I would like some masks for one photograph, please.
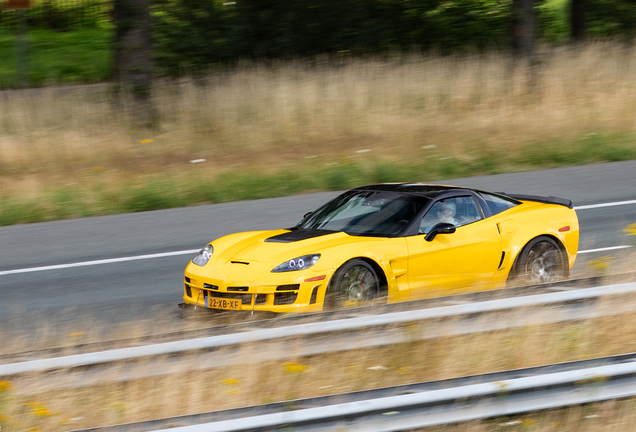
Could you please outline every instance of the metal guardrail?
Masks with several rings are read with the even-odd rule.
[[[602,297],[636,292],[636,283],[625,284],[486,301],[459,305],[370,316],[260,330],[142,346],[0,365],[0,376],[5,376],[97,365],[145,358],[205,351],[251,343],[275,341],[286,341],[294,337],[321,336],[338,333],[340,340],[330,337],[327,345],[320,348],[307,343],[303,353],[294,352],[297,356],[365,347],[386,345],[452,334],[447,329],[441,334],[436,334],[427,328],[418,333],[412,331],[406,332],[394,326],[408,324],[410,329],[417,321],[442,320],[461,317],[473,323],[469,326],[463,325],[456,326],[455,334],[464,334],[538,323],[525,316],[518,317],[513,323],[499,317],[482,325],[474,321],[476,316],[495,312],[575,302],[569,312],[562,314],[552,312],[542,315],[540,323],[545,323],[581,319],[624,312],[617,309],[604,311],[585,307],[584,303],[575,303],[587,300],[594,300]],[[373,337],[358,338],[358,343],[344,337],[350,337],[361,329],[367,330],[374,329],[379,333]],[[218,360],[214,365],[223,365]],[[283,351],[284,355],[289,355],[289,351]],[[259,355],[259,361],[266,359]]]
[[[299,431],[326,430],[350,431],[365,430],[390,431],[508,415],[631,396],[636,393],[636,353],[620,355],[434,381],[240,408],[89,429],[83,431],[117,432],[182,431],[192,432],[205,431],[278,430],[289,427]]]
[[[293,427],[295,431],[357,431],[361,430],[386,431],[396,431],[514,414],[628,397],[636,395],[636,361],[625,364],[608,366],[479,384],[335,405],[189,426],[170,428],[170,432],[215,432],[257,430],[278,430],[285,427]],[[159,429],[154,432],[165,431],[169,429]]]

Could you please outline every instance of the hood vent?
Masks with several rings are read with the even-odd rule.
[[[288,232],[277,235],[266,239],[265,242],[278,242],[283,243],[294,242],[313,238],[326,235],[335,233],[336,231],[316,229],[294,229]]]

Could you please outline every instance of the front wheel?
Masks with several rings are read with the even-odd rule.
[[[516,278],[525,283],[530,284],[537,284],[557,281],[564,279],[567,275],[567,260],[557,242],[549,237],[542,236],[532,240],[523,249],[517,261],[514,269]]]
[[[373,267],[363,260],[355,259],[346,263],[336,271],[329,284],[325,304],[331,308],[354,307],[369,303],[378,297],[380,292],[379,279]]]

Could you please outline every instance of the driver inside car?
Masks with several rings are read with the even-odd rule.
[[[439,223],[448,223],[457,226],[462,225],[455,219],[456,205],[454,202],[450,202],[440,201],[432,207],[422,220],[420,227],[419,233],[425,234],[429,232],[432,227]]]

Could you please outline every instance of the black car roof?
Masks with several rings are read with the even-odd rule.
[[[451,186],[419,183],[386,183],[382,184],[377,184],[359,187],[352,190],[392,191],[395,192],[400,192],[421,195],[429,198],[433,198],[451,191],[456,191],[473,190],[467,188]]]

